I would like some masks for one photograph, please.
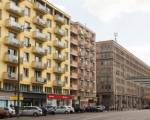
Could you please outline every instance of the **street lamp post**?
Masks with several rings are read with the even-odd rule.
[[[20,50],[21,44],[18,48],[18,75],[17,88],[17,112],[16,110],[17,116],[19,116],[20,104]],[[23,30],[28,29],[28,30],[33,29],[29,26],[25,28],[24,27],[22,28]],[[29,47],[32,45],[28,46]]]

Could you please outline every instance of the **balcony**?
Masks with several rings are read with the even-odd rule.
[[[33,23],[42,28],[46,28],[47,26],[47,21],[39,17],[34,17],[33,19]]]
[[[34,9],[38,12],[42,14],[46,14],[47,12],[46,6],[42,5],[42,4],[37,2],[37,3],[34,4]]]
[[[53,55],[53,59],[59,61],[60,62],[65,61],[65,56],[61,54],[58,54],[54,53]]]
[[[47,64],[45,63],[34,61],[32,61],[32,68],[36,69],[43,70],[47,68]]]
[[[32,50],[34,54],[37,54],[43,56],[47,54],[46,50],[40,47],[33,47]]]
[[[66,48],[66,44],[62,41],[56,40],[54,40],[54,43],[53,43],[55,47],[62,49],[65,49]]]
[[[73,39],[72,37],[70,42],[75,45],[78,45],[78,40],[74,38]]]
[[[71,55],[78,56],[78,50],[72,49],[71,50]]]
[[[75,34],[76,36],[78,33],[78,32],[76,28],[72,27],[71,28],[71,33]]]
[[[18,56],[7,54],[9,53],[5,53],[4,58],[4,62],[15,64],[18,64]]]
[[[78,72],[71,72],[71,78],[76,79],[78,79]]]
[[[90,49],[90,43],[86,43],[85,46],[86,49]]]
[[[60,28],[56,28],[55,30],[55,34],[62,37],[65,36],[65,31],[64,30]]]
[[[71,84],[71,89],[74,90],[78,90],[78,85],[73,84],[72,86]]]
[[[3,72],[3,79],[5,80],[18,81],[18,75],[15,73],[13,73]]]
[[[7,4],[6,2],[6,10],[9,12],[14,14],[18,16],[23,16],[23,10],[22,9],[12,2],[8,2]]]
[[[59,15],[55,15],[55,21],[60,24],[65,24],[65,19]]]
[[[60,80],[54,80],[53,82],[53,86],[63,87],[64,86],[64,82]]]
[[[5,22],[5,26],[10,29],[11,29],[16,32],[22,32],[23,31],[22,26],[21,24],[13,20],[9,19],[8,18]]]
[[[47,80],[46,78],[38,77],[37,78],[35,77],[30,78],[32,79],[31,82],[32,80],[32,84],[44,84],[48,81]]]
[[[22,42],[18,39],[12,37],[6,36],[5,39],[5,41],[4,41],[6,45],[18,48],[21,47],[23,47],[23,42]]]
[[[45,34],[38,31],[34,31],[33,34],[33,38],[40,41],[41,42],[46,42],[48,40],[48,36]]]
[[[78,67],[78,62],[74,60],[71,60],[71,66],[74,67]]]
[[[65,73],[65,69],[61,67],[54,67],[53,70],[54,73],[60,74],[64,74]]]
[[[85,67],[84,63],[80,63],[79,65],[80,69],[85,69]]]

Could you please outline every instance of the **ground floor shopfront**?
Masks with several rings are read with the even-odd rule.
[[[64,106],[62,105],[72,106],[72,104],[73,96],[65,95],[58,95],[52,94],[48,94],[47,97],[47,105],[58,106]]]

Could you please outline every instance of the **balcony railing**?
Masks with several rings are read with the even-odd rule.
[[[76,67],[78,67],[78,62],[74,60],[71,60],[71,66]]]
[[[34,9],[43,14],[46,14],[47,12],[46,6],[42,5],[42,4],[37,2],[37,3],[34,4]]]
[[[76,28],[72,27],[71,28],[71,32],[76,35],[78,34],[78,32]]]
[[[63,87],[64,86],[64,82],[60,80],[54,80],[53,82],[53,86],[58,86]]]
[[[56,28],[55,30],[55,34],[56,34],[62,37],[63,36],[65,35],[65,31],[64,30],[60,28]]]
[[[32,61],[32,67],[35,69],[39,69],[43,70],[47,68],[47,64],[45,63],[34,61]]]
[[[54,40],[54,43],[53,43],[55,47],[62,49],[66,48],[66,44],[62,41],[56,40]]]
[[[53,68],[54,73],[60,74],[64,74],[65,73],[65,69],[61,67],[57,67],[57,66]]]
[[[71,78],[78,79],[78,73],[76,72],[71,72]]]
[[[14,14],[19,16],[23,16],[23,10],[14,3],[13,2],[9,2],[7,3],[6,4],[6,10]]]
[[[18,64],[18,56],[13,55],[6,53],[5,53],[4,57],[4,61],[10,63],[14,64]]]
[[[71,49],[71,55],[78,56],[78,50]]]
[[[78,85],[73,84],[72,86],[71,84],[71,89],[76,90],[78,90]]]
[[[75,45],[78,45],[78,43],[77,39],[73,38],[71,38],[71,43]]]
[[[21,47],[23,46],[23,42],[22,42],[18,39],[12,37],[6,36],[5,39],[5,44],[8,45],[15,47],[18,47],[16,48]]]
[[[43,19],[42,19],[39,17],[34,17],[33,20],[34,24],[35,24],[43,28],[47,27],[47,21]]]
[[[40,47],[34,47],[32,48],[33,52],[33,53],[41,55],[46,55],[47,53],[45,49]]]
[[[10,29],[12,29],[17,32],[22,32],[23,31],[22,26],[21,24],[13,20],[9,19],[7,19],[5,25],[6,23],[6,27]]]
[[[64,24],[65,23],[65,19],[62,17],[58,15],[55,15],[55,21],[60,24]]]
[[[16,73],[12,73],[4,72],[3,75],[3,79],[6,80],[11,80],[18,81],[18,77]]]
[[[48,36],[46,34],[36,31],[34,31],[33,34],[33,38],[34,38],[42,42],[46,42],[48,40]]]
[[[38,77],[32,77],[32,83],[43,84],[47,82],[47,79],[46,78]]]
[[[65,56],[61,54],[58,54],[54,53],[53,56],[54,59],[61,62],[64,61],[65,61]]]

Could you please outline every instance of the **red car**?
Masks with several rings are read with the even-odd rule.
[[[0,118],[10,117],[9,116],[9,112],[3,108],[0,108]]]

